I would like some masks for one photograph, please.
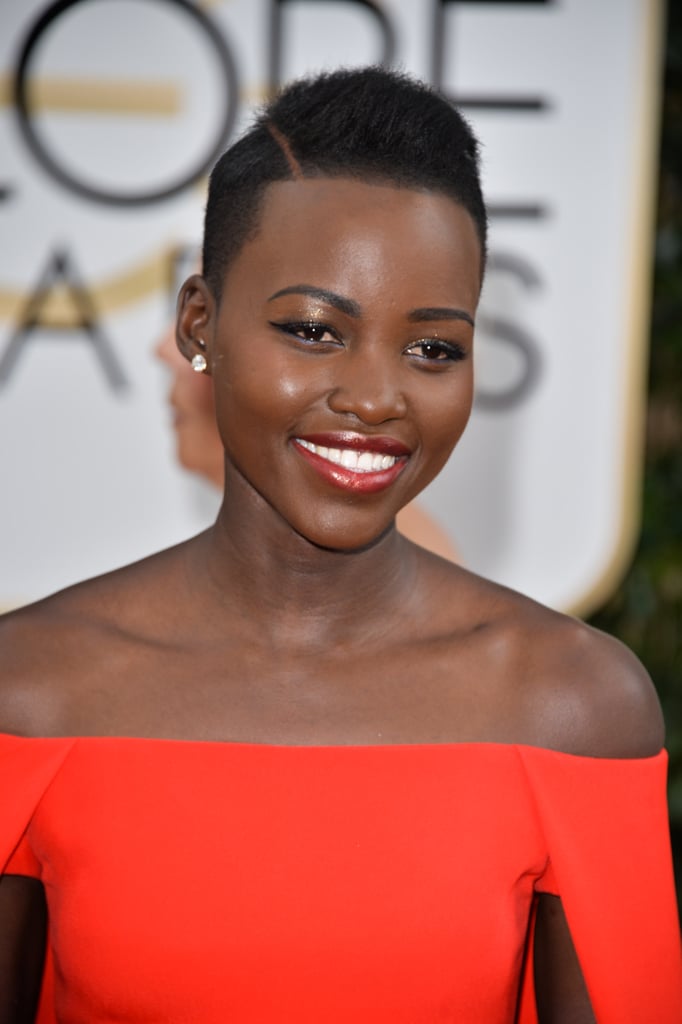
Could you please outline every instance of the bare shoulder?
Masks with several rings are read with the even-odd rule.
[[[664,725],[658,697],[647,671],[624,644],[576,619],[550,609],[514,591],[460,569],[446,575],[441,604],[449,609],[450,621],[458,620],[459,634],[453,633],[452,653],[467,678],[476,679],[477,701],[485,710],[485,735],[503,742],[519,742],[584,756],[615,758],[635,758],[655,755],[664,743]],[[466,636],[464,645],[457,637]]]
[[[525,599],[513,602],[511,627],[517,634],[517,654],[526,672],[519,690],[542,745],[585,756],[616,758],[640,758],[654,755],[662,748],[665,738],[663,718],[655,688],[645,668],[633,653],[620,641],[574,618],[558,613]]]
[[[132,651],[142,643],[162,637],[160,606],[169,615],[169,601],[159,599],[173,590],[168,585],[177,548],[69,588],[0,617],[0,731],[20,735],[62,735],[71,732],[72,709],[78,705],[85,709],[89,695],[123,668]]]

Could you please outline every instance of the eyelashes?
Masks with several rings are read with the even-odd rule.
[[[270,321],[270,325],[277,330],[296,339],[306,347],[317,348],[341,347],[344,343],[340,334],[330,324],[320,321]],[[467,350],[459,343],[439,338],[424,338],[411,343],[402,351],[422,365],[441,366],[464,360],[469,356]]]
[[[300,322],[271,322],[271,326],[286,334],[297,338],[302,341],[311,345],[318,344],[341,344],[341,339],[337,332],[326,323],[315,321],[302,321]]]
[[[416,357],[423,361],[431,363],[441,363],[462,361],[467,358],[467,353],[461,345],[441,339],[425,339],[412,344],[404,351],[411,354],[417,350],[421,350]]]

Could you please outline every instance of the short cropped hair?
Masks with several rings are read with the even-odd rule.
[[[205,216],[203,251],[203,274],[214,296],[219,300],[226,271],[246,240],[255,236],[265,190],[272,182],[312,177],[340,177],[440,193],[453,199],[469,212],[476,227],[481,246],[481,275],[486,257],[487,217],[481,190],[478,143],[467,121],[447,100],[426,85],[400,73],[374,66],[324,73],[292,82],[263,109],[251,127],[220,157],[211,174]]]

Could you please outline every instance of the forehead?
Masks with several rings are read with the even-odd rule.
[[[225,289],[240,294],[261,280],[269,288],[284,287],[294,279],[334,286],[350,294],[367,287],[430,289],[435,292],[456,288],[475,306],[480,288],[481,251],[476,227],[469,213],[451,198],[435,192],[340,178],[308,178],[276,182],[266,188],[256,232],[245,244],[226,274]]]

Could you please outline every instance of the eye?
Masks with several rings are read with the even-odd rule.
[[[270,322],[273,327],[286,334],[292,336],[309,345],[338,345],[341,340],[337,332],[326,323],[314,321],[306,321],[304,322]]]
[[[437,363],[444,364],[463,360],[467,358],[467,352],[461,345],[440,339],[423,339],[409,346],[405,351],[407,355],[413,355],[420,361],[426,363]]]

